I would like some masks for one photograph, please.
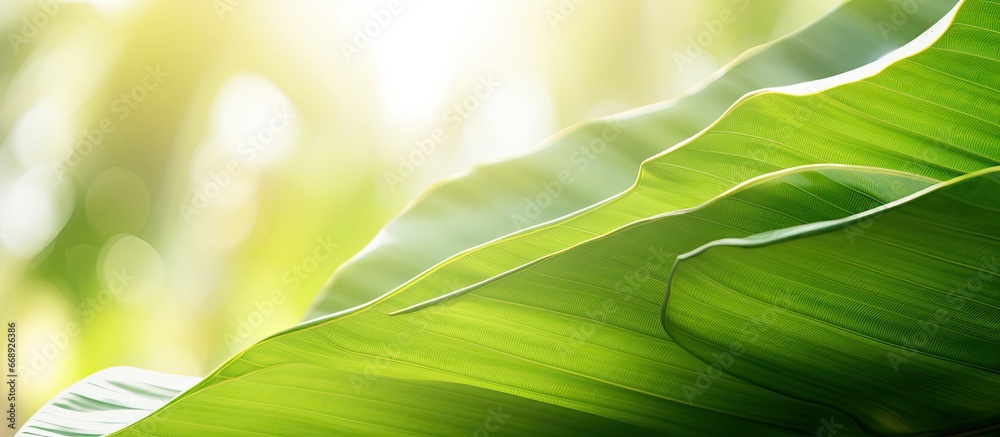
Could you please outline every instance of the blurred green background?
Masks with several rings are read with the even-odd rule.
[[[0,131],[0,313],[19,327],[21,417],[28,418],[46,399],[87,374],[111,366],[128,365],[181,374],[203,375],[254,341],[297,322],[321,285],[338,265],[364,247],[381,226],[431,183],[485,160],[495,160],[525,152],[546,137],[575,122],[665,100],[692,87],[745,50],[796,30],[838,4],[835,0],[596,1],[592,0],[447,1],[425,0],[376,1],[138,0],[6,0],[0,4],[0,22],[7,41],[2,45]]]

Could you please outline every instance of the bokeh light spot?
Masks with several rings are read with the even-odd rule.
[[[68,220],[73,207],[71,183],[66,179],[60,179],[51,166],[43,164],[33,167],[26,172],[13,184],[0,203],[0,239],[7,252],[20,259],[28,259],[36,255],[52,241]]]
[[[164,268],[161,256],[155,248],[145,241],[133,235],[121,234],[107,241],[102,248],[98,256],[98,274],[103,288],[99,293],[104,293],[122,301],[136,304],[147,303],[162,293],[164,281]]]

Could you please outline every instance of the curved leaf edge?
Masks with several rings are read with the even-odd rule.
[[[455,298],[473,291],[481,287],[551,258],[570,251],[580,246],[596,241],[609,238],[631,228],[668,217],[681,215],[705,209],[727,198],[733,194],[740,192],[764,182],[776,180],[789,175],[804,172],[828,170],[840,170],[874,174],[891,175],[936,184],[942,182],[925,176],[902,171],[877,167],[826,163],[824,164],[811,164],[784,169],[751,178],[696,206],[666,212],[640,219],[619,227],[606,233],[559,250],[480,282],[413,305],[409,307],[393,311],[389,315],[399,315],[414,312]],[[385,296],[390,297],[395,294]]]

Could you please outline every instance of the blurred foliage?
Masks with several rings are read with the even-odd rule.
[[[837,3],[750,0],[589,2],[557,1],[272,2],[139,0],[72,2],[8,1],[0,5],[0,20],[7,42],[2,45],[0,127],[0,314],[19,323],[23,386],[21,412],[25,418],[58,390],[101,368],[123,365],[201,376],[256,339],[296,323],[320,286],[338,265],[362,248],[388,219],[432,182],[482,161],[515,155],[573,122],[667,99],[692,86],[744,50],[801,27]],[[455,111],[474,95],[480,82],[496,81],[496,90],[477,97],[475,110]],[[442,141],[413,156],[436,128]],[[413,171],[399,171],[405,161]]]

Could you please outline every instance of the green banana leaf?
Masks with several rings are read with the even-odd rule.
[[[1000,29],[990,2],[966,2],[957,17],[951,14],[918,40],[867,68],[817,83],[802,84],[779,91],[761,91],[744,97],[714,124],[696,136],[643,163],[637,183],[621,195],[552,222],[469,249],[433,267],[395,290],[409,299],[401,309],[480,282],[644,218],[663,212],[692,207],[720,194],[744,180],[781,169],[817,163],[836,163],[887,168],[944,180],[1000,164],[996,133],[1000,122],[1000,76],[990,73],[1000,69],[997,50],[1000,45]]]
[[[121,431],[121,435],[300,435],[304,434],[491,433],[510,423],[512,433],[560,434],[566,431],[535,422],[567,423],[592,434],[641,432],[730,435],[736,431],[770,435],[814,433],[836,421],[843,436],[867,431],[951,433],[974,429],[990,416],[992,403],[947,423],[942,413],[920,417],[929,407],[894,410],[900,420],[887,420],[864,403],[851,406],[820,400],[821,388],[801,398],[801,381],[777,388],[718,367],[691,344],[675,343],[660,324],[661,302],[673,256],[713,241],[851,216],[915,192],[935,179],[947,179],[996,164],[1000,147],[997,135],[997,41],[997,2],[966,0],[947,33],[937,29],[875,76],[855,82],[857,76],[835,78],[836,86],[807,96],[765,92],[742,100],[701,135],[645,163],[638,183],[629,193],[552,225],[516,235],[508,253],[485,245],[479,262],[459,266],[455,282],[440,272],[464,261],[461,257],[365,306],[299,325],[253,346],[156,412]],[[829,161],[879,166],[897,170],[823,165],[784,170],[792,166]],[[952,392],[927,390],[945,402],[955,402]],[[940,400],[926,398],[917,406],[931,406]],[[882,400],[907,393],[880,393]],[[849,375],[863,383],[864,371]],[[552,409],[535,417],[542,404]],[[428,278],[442,286],[428,288]]]
[[[838,408],[879,434],[902,434],[932,431],[952,433],[987,428],[1000,429],[1000,174],[1000,167],[964,176],[880,208],[840,220],[810,224],[767,235],[713,242],[679,257],[671,273],[662,321],[673,339],[696,356],[745,381],[799,399]]]
[[[435,394],[414,394],[396,387],[430,381],[509,394],[517,402],[502,404],[505,411],[513,410],[523,402],[541,402],[656,433],[671,432],[718,434],[736,429],[778,435],[804,433],[816,426],[814,418],[835,414],[836,410],[786,397],[728,377],[716,382],[720,389],[692,403],[685,398],[684,384],[693,382],[706,365],[674,345],[658,323],[666,275],[675,255],[724,236],[746,236],[769,229],[847,216],[879,206],[925,187],[933,181],[903,173],[869,168],[823,165],[783,171],[753,180],[697,208],[656,217],[560,254],[452,299],[394,315],[387,312],[407,299],[404,293],[393,293],[354,311],[320,321],[303,324],[268,339],[243,352],[200,383],[156,413],[120,433],[127,436],[155,428],[155,435],[187,435],[211,426],[215,435],[238,434],[259,429],[267,435],[298,435],[307,429],[316,434],[386,430],[394,434],[425,430],[429,405],[439,402],[449,424],[463,424],[484,415],[482,409],[462,409],[447,403],[451,389]],[[612,282],[634,278],[636,285],[627,295],[610,292]],[[578,421],[592,434],[600,434],[601,422]]]
[[[752,50],[736,59],[692,94],[608,119],[579,124],[553,137],[527,155],[512,160],[478,166],[473,170],[432,188],[385,227],[368,247],[338,269],[307,312],[304,321],[356,306],[392,290],[448,257],[516,230],[552,220],[597,203],[627,189],[634,181],[640,162],[697,133],[719,117],[739,96],[763,88],[786,85],[827,77],[860,67],[914,39],[954,6],[955,0],[926,1],[899,19],[900,3],[894,0],[849,1],[799,32]],[[601,149],[594,149],[592,142],[618,137]]]

